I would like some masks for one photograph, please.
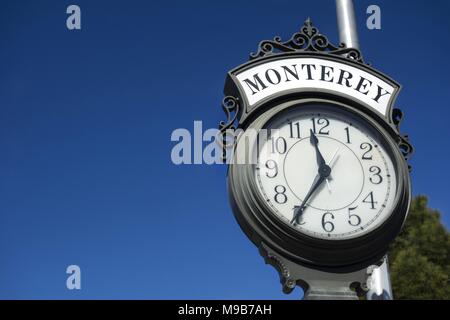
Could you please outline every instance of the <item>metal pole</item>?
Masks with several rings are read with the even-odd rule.
[[[338,25],[340,42],[345,44],[346,48],[352,48],[359,49],[359,43],[356,25],[354,10],[353,0],[336,0],[336,8]]]
[[[346,48],[351,48],[360,49],[354,10],[353,0],[336,0],[336,8],[338,25],[340,42],[345,44]],[[393,298],[392,290],[389,273],[387,256],[384,256],[383,263],[379,266],[373,266],[368,268],[370,275],[368,278],[367,283],[369,290],[366,295],[367,300],[392,300]]]
[[[367,300],[393,300],[393,296],[392,291],[388,266],[388,259],[386,255],[382,264],[378,267],[373,268],[372,272],[369,278],[367,283],[369,290],[366,295]]]

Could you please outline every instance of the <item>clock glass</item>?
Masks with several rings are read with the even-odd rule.
[[[331,240],[342,240],[355,238],[371,232],[381,225],[392,213],[397,191],[397,176],[391,150],[384,136],[367,122],[357,116],[336,106],[316,105],[312,107],[294,107],[279,113],[267,122],[265,126],[268,138],[258,144],[258,159],[253,168],[258,191],[276,218],[303,234],[316,238]]]

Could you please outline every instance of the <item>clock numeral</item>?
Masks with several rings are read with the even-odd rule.
[[[363,150],[367,150],[364,154],[363,153],[362,160],[372,160],[373,157],[369,153],[372,151],[373,147],[370,143],[365,143],[367,142],[360,144],[360,148]]]
[[[300,123],[298,122],[294,122],[296,123],[289,122],[290,130],[290,138],[295,138],[299,139],[301,138],[300,129]]]
[[[274,199],[278,204],[285,204],[287,201],[287,197],[285,193],[287,188],[281,185],[277,185],[274,190],[275,190],[275,194],[276,192]]]
[[[327,212],[323,214],[322,219],[322,228],[327,232],[333,232],[335,227],[333,223],[330,221],[326,221],[328,215],[329,217],[330,215],[331,219],[334,219],[334,215],[330,212]]]
[[[317,134],[316,122],[317,122],[317,125],[322,125],[321,129],[320,127],[318,133],[318,134],[329,135],[329,130],[325,131],[325,130],[330,124],[329,120],[325,118],[320,118],[316,120],[316,118],[312,118],[311,120],[313,124],[313,130],[314,134]]]
[[[371,209],[375,209],[375,204],[379,203],[375,201],[374,200],[373,191],[369,193],[363,201],[363,203],[367,203],[371,205]]]
[[[346,136],[348,145],[349,144],[351,144],[350,136],[350,132],[349,127],[346,127],[344,130],[346,131]]]
[[[348,223],[353,226],[357,226],[361,224],[361,219],[358,215],[350,213],[358,207],[351,207],[353,208],[348,208],[348,217],[349,215]]]
[[[272,153],[278,152],[276,153],[282,154],[286,153],[287,149],[287,145],[286,141],[283,137],[279,137],[277,138],[273,137],[271,138],[272,144]]]
[[[277,163],[273,160],[268,160],[265,164],[265,166],[268,170],[272,170],[274,172],[271,174],[268,172],[266,172],[266,176],[269,178],[275,178],[278,174],[278,167]]]
[[[377,166],[371,166],[369,169],[370,172],[373,173],[373,176],[369,178],[370,182],[377,185],[382,183],[383,179],[381,175],[381,169]]]

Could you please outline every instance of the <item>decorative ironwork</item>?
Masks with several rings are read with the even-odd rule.
[[[407,135],[403,135],[399,134],[399,138],[397,142],[398,146],[404,157],[404,158],[408,161],[410,157],[413,153],[414,152],[414,148],[413,147],[409,141],[409,136]],[[391,114],[392,121],[396,127],[398,132],[400,132],[400,125],[403,119],[404,114],[403,113],[400,109],[396,108],[395,107],[392,111],[392,116]],[[411,171],[411,167],[409,164],[409,171]]]
[[[236,122],[240,107],[238,98],[231,96],[226,96],[222,101],[222,108],[226,115],[227,121],[219,121],[219,131],[218,135],[216,139],[217,143],[219,144],[223,151],[222,158],[223,162],[227,160],[227,149],[233,147],[235,142],[234,130],[236,129]],[[233,131],[231,135],[229,131]]]
[[[360,63],[364,63],[362,55],[358,49],[352,48],[346,48],[344,43],[342,43],[338,46],[331,44],[326,36],[320,34],[318,29],[314,27],[310,18],[308,18],[299,32],[294,33],[288,41],[282,41],[281,37],[277,36],[272,40],[265,40],[260,42],[258,52],[250,54],[250,60],[251,60],[269,55],[286,52],[300,52],[304,51],[317,52],[325,52],[331,54],[343,56],[349,59],[356,61]]]
[[[271,251],[263,242],[261,245],[259,251],[264,260],[266,264],[273,266],[277,270],[279,274],[283,292],[287,294],[292,292],[296,286],[296,282],[291,275],[290,271],[286,263],[284,263],[282,259],[276,254]]]
[[[357,299],[357,292],[361,295],[365,294],[366,289],[367,275],[366,267],[357,272],[336,274],[333,275],[333,281],[329,283],[324,287],[323,278],[323,272],[307,268],[284,257],[276,252],[264,243],[260,243],[259,251],[266,264],[273,266],[279,274],[283,292],[289,294],[294,290],[296,286],[300,286],[304,291],[306,296],[309,296],[309,299],[314,299],[313,296],[328,296],[328,299],[332,298],[347,299]],[[349,288],[354,287],[356,292]]]
[[[222,101],[222,108],[224,111],[226,115],[227,119],[226,121],[220,121],[219,125],[219,129],[222,133],[226,131],[228,129],[235,129],[235,124],[239,110],[239,103],[238,98],[236,98],[232,96],[226,96]]]

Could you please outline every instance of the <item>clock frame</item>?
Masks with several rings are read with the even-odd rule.
[[[270,208],[261,196],[257,188],[252,164],[230,164],[228,175],[228,187],[230,199],[235,216],[241,227],[250,239],[259,247],[263,244],[270,247],[287,258],[305,266],[325,271],[342,272],[349,272],[357,270],[379,261],[387,251],[388,246],[400,230],[406,218],[411,198],[411,187],[407,166],[404,158],[388,129],[353,105],[324,98],[299,98],[268,106],[268,108],[252,121],[248,123],[247,129],[259,130],[276,115],[289,109],[306,107],[311,108],[311,104],[317,103],[324,104],[330,104],[346,112],[350,113],[373,128],[385,141],[385,145],[397,172],[397,190],[392,211],[389,217],[377,228],[366,234],[352,239],[338,240],[319,239],[300,232],[290,227],[274,216]]]

